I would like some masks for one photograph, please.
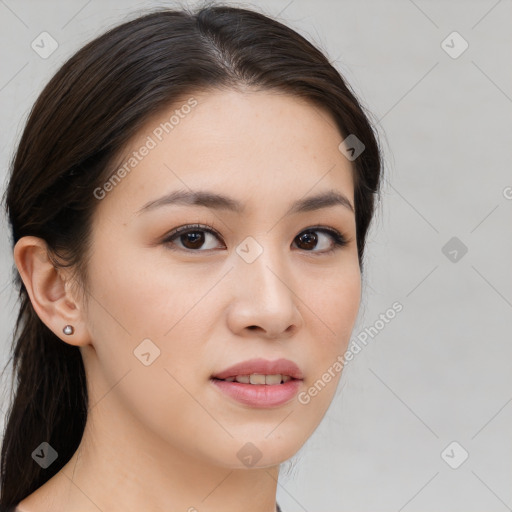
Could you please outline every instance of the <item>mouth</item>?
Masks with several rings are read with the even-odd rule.
[[[212,375],[210,379],[216,389],[223,395],[241,404],[255,408],[267,408],[278,407],[292,401],[301,387],[304,377],[299,367],[292,361],[285,359],[270,361],[263,359],[254,359],[239,363],[216,374]]]
[[[281,385],[291,380],[303,380],[301,379],[296,379],[290,375],[274,374],[267,375],[265,374],[255,374],[240,375],[232,376],[222,379],[216,377],[212,377],[212,381],[213,380],[228,382],[235,382],[243,384],[258,385],[266,385],[270,386],[277,385]]]

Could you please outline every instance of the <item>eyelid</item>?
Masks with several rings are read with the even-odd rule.
[[[173,229],[164,236],[163,242],[167,241],[170,239],[175,237],[180,234],[195,231],[193,230],[199,231],[203,231],[208,232],[215,235],[220,238],[220,235],[214,227],[207,223],[195,223],[191,224],[183,225]]]

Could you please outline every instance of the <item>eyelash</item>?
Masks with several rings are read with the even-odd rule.
[[[190,232],[205,231],[219,238],[221,237],[217,232],[214,227],[208,224],[193,224],[189,225],[184,225],[173,230],[166,236],[162,242],[171,250],[180,250],[191,253],[204,252],[208,252],[208,250],[197,250],[185,248],[177,248],[172,246],[172,241],[182,235]],[[333,242],[333,247],[330,249],[322,251],[305,250],[305,252],[322,255],[330,254],[334,253],[337,249],[344,247],[350,241],[341,233],[334,229],[323,226],[311,226],[300,232],[298,236],[306,232],[315,231],[324,233],[330,235]]]

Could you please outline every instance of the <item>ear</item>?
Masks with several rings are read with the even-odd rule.
[[[42,322],[60,338],[67,343],[78,346],[90,344],[90,337],[83,314],[83,307],[73,296],[71,292],[71,282],[66,279],[67,272],[57,270],[48,255],[47,244],[43,239],[32,236],[26,236],[19,239],[14,248],[14,260],[27,291],[34,309]],[[67,325],[71,325],[74,329],[73,334],[68,335],[64,334],[63,329]]]

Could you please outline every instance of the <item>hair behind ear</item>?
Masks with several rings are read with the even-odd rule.
[[[21,305],[14,337],[17,341],[13,349],[12,364],[14,373],[17,377],[17,393],[7,413],[9,420],[5,429],[1,455],[2,463],[2,480],[1,511],[7,510],[4,504],[15,504],[42,485],[59,471],[73,455],[82,438],[87,417],[87,391],[84,366],[79,348],[63,342],[40,320],[33,308],[23,285],[20,293]],[[49,443],[59,456],[48,468],[41,468],[32,454],[43,441]]]

